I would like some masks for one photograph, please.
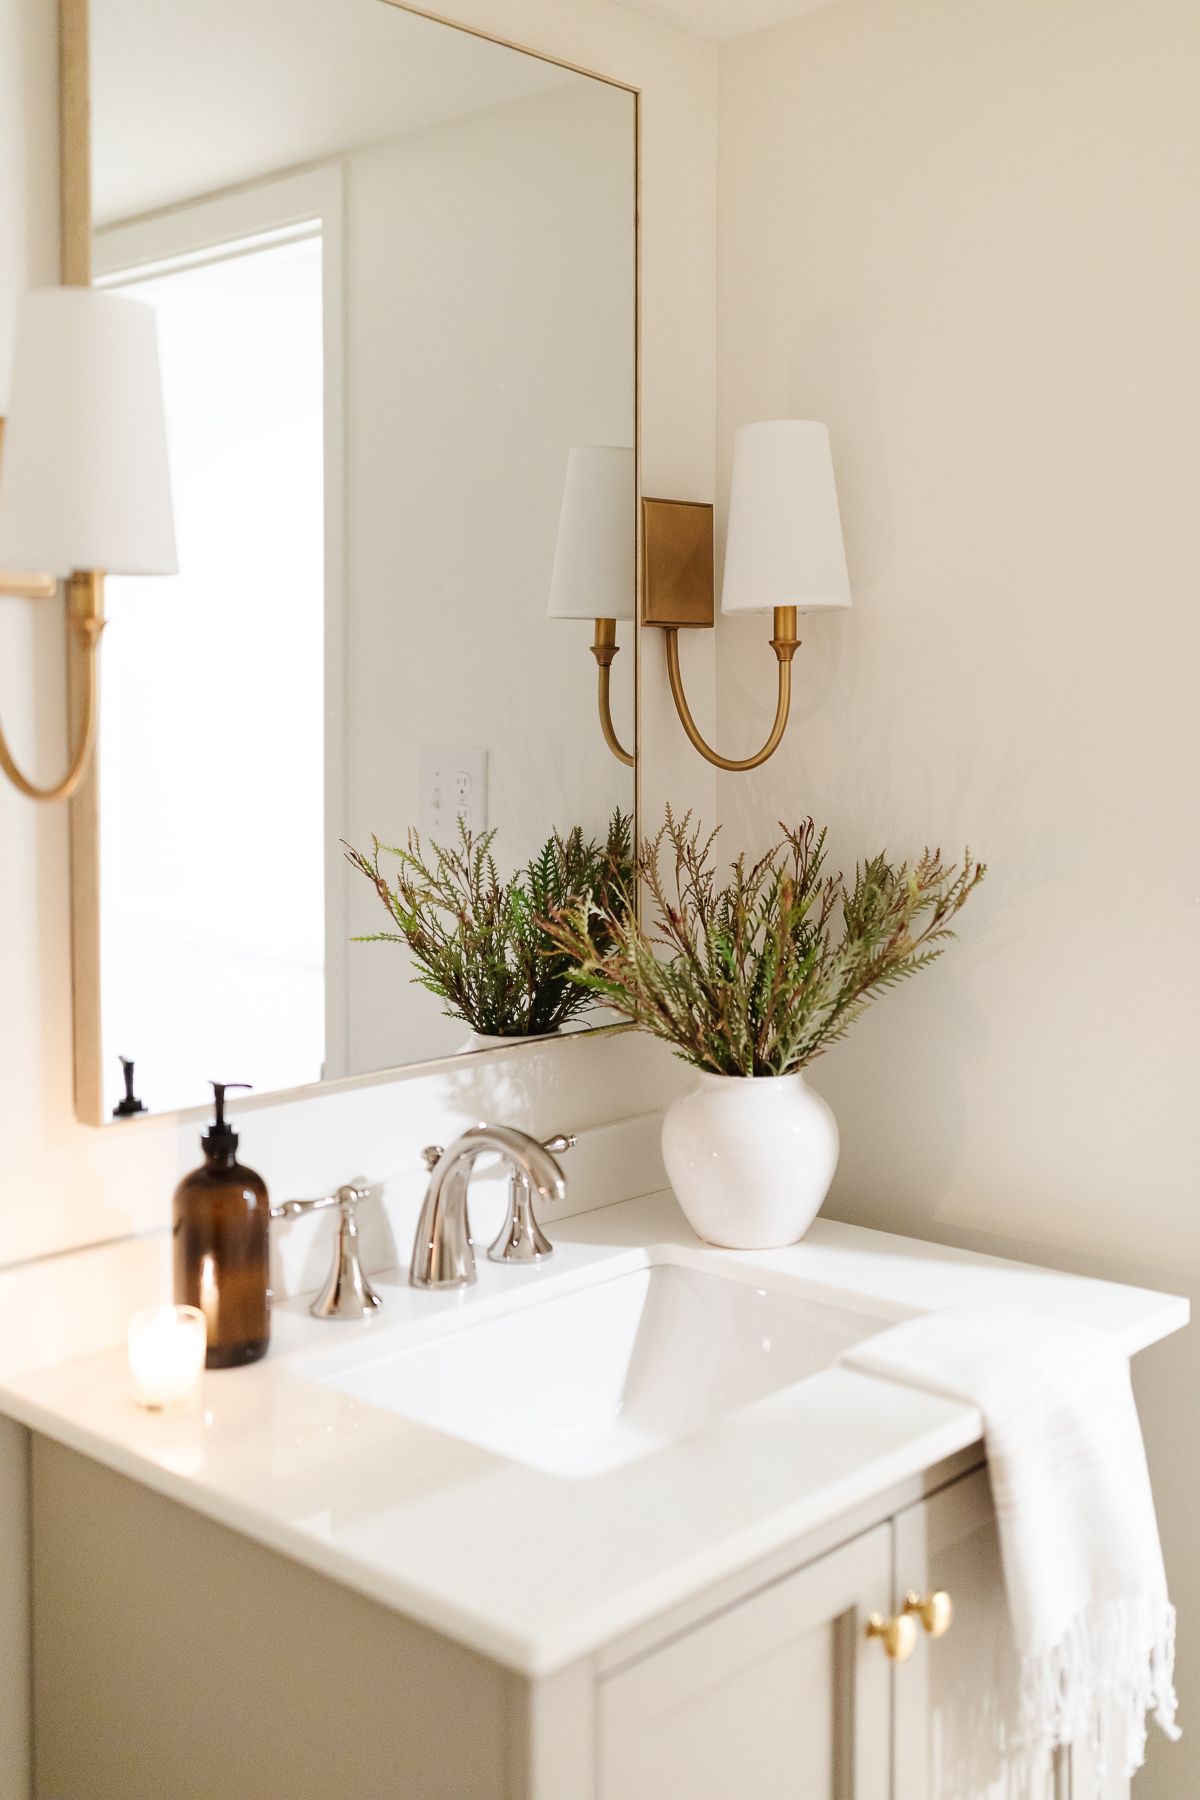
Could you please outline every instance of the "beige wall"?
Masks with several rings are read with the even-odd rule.
[[[731,835],[756,837],[808,809],[832,823],[837,852],[969,842],[992,866],[946,962],[885,1004],[815,1070],[841,1121],[844,1157],[828,1210],[856,1221],[1195,1294],[1200,1285],[1198,764],[1200,321],[1200,10],[1192,0],[850,0],[721,50],[718,327],[720,451],[740,421],[781,414],[825,418],[832,429],[855,601],[853,614],[803,621],[796,716],[783,751],[761,776],[722,779],[719,810]],[[1194,1468],[1200,1337],[1194,1330],[1145,1358],[1139,1383],[1180,1619],[1184,1720],[1200,1717],[1200,1601]],[[756,621],[733,621],[717,635],[722,740],[749,739],[766,720],[771,661]],[[1200,1739],[1158,1746],[1141,1795],[1200,1791]]]

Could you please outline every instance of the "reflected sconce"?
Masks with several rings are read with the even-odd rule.
[[[173,575],[177,566],[155,313],[146,303],[81,287],[36,289],[25,296],[19,312],[10,409],[0,471],[0,569],[39,570],[38,575],[0,574],[0,592],[35,599],[53,595],[60,577],[67,581],[67,626],[73,681],[81,696],[76,746],[67,775],[53,787],[38,787],[21,773],[0,730],[0,767],[22,794],[39,801],[65,800],[75,792],[88,767],[96,736],[98,646],[103,627],[103,575]]]
[[[547,616],[559,619],[590,619],[594,621],[592,652],[598,666],[598,700],[601,729],[608,748],[625,765],[633,767],[635,757],[622,746],[612,723],[610,704],[610,670],[619,648],[616,639],[617,621],[635,618],[636,566],[635,454],[630,447],[588,446],[569,450]]]
[[[791,662],[798,648],[797,613],[850,606],[851,600],[828,431],[821,422],[776,420],[745,425],[736,433],[722,601],[724,614],[773,611],[774,629],[770,642],[778,663],[778,696],[775,720],[765,744],[756,754],[739,760],[723,756],[707,744],[696,725],[685,697],[679,663],[678,631],[714,627],[713,509],[708,504],[643,499],[644,569],[642,624],[664,629],[670,687],[682,725],[691,743],[707,760],[723,770],[737,772],[760,767],[780,745],[787,724],[791,698]]]

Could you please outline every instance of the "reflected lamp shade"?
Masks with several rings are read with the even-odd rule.
[[[569,450],[548,609],[548,617],[630,620],[635,616],[636,580],[636,524],[634,451],[629,447],[587,446]]]
[[[18,316],[11,398],[0,476],[0,564],[63,576],[78,570],[127,575],[175,574],[177,563],[155,311],[143,302],[86,288],[47,288],[26,294]]]
[[[760,612],[779,607],[795,607],[800,611],[850,607],[851,599],[828,431],[823,423],[795,420],[775,420],[744,425],[736,433],[722,600],[724,613]]]

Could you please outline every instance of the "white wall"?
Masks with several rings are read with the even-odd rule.
[[[719,243],[719,447],[743,420],[783,414],[827,419],[833,435],[856,610],[803,622],[796,715],[783,750],[761,776],[723,778],[719,809],[731,835],[755,837],[808,810],[831,822],[837,852],[970,843],[992,868],[943,964],[882,1004],[814,1073],[842,1122],[843,1164],[828,1208],[835,1216],[1178,1291],[1200,1292],[1200,1108],[1196,676],[1200,661],[1198,494],[1200,261],[1199,10],[1191,0],[847,1],[721,50]],[[1196,1329],[1145,1357],[1138,1378],[1179,1620],[1183,1720],[1200,1717],[1200,1568],[1196,1562],[1193,1398],[1200,1376]],[[748,739],[766,721],[772,664],[756,622],[733,622],[717,634],[721,741]],[[1200,1791],[1200,1739],[1156,1745],[1140,1795]]]

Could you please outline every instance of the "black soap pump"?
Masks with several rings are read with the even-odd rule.
[[[202,1139],[205,1163],[182,1180],[174,1195],[174,1287],[176,1303],[198,1307],[206,1317],[208,1331],[207,1368],[226,1368],[252,1362],[266,1354],[270,1335],[269,1244],[269,1199],[262,1177],[236,1161],[238,1137],[223,1115],[227,1089],[250,1085],[213,1083],[216,1120]]]
[[[119,1060],[122,1066],[125,1089],[124,1096],[113,1109],[113,1118],[124,1118],[133,1117],[146,1112],[145,1104],[134,1094],[135,1074],[135,1062],[120,1055]]]

